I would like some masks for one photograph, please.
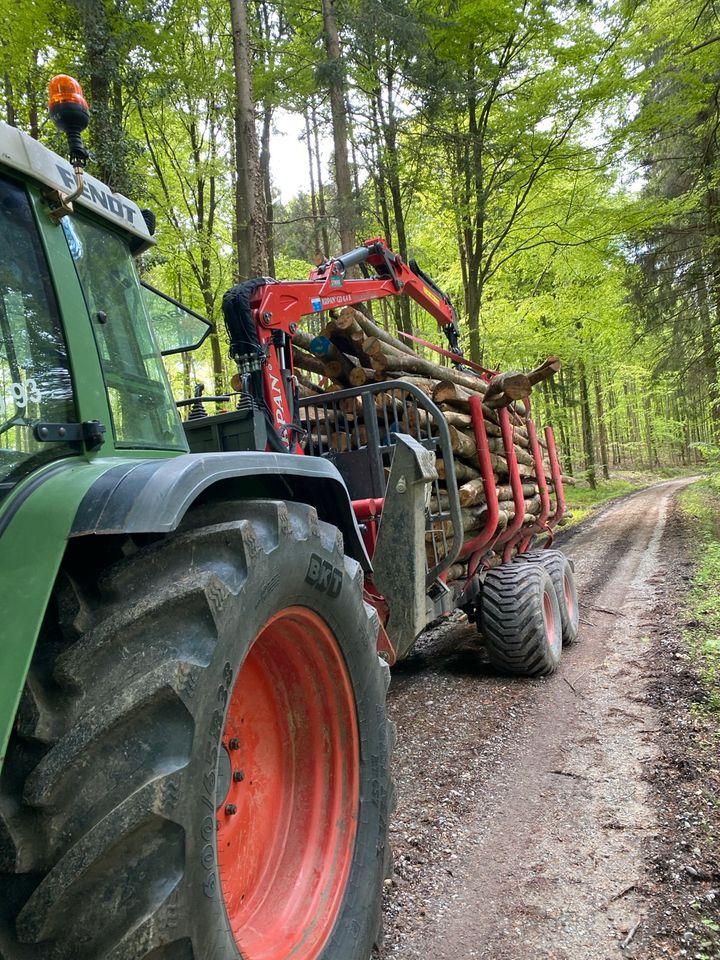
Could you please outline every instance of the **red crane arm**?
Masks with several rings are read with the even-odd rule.
[[[374,238],[350,253],[334,258],[312,271],[307,281],[276,281],[259,288],[251,301],[251,307],[258,311],[258,320],[263,327],[281,329],[291,335],[294,331],[289,325],[299,323],[302,317],[329,309],[402,294],[407,294],[444,326],[456,323],[456,314],[448,297],[418,268],[413,269],[389,249],[382,238]],[[376,272],[375,276],[349,280],[345,275],[347,268],[366,261]]]
[[[250,281],[249,308],[254,334],[235,337],[228,323],[232,355],[237,360],[239,373],[249,380],[253,371],[262,375],[264,400],[285,448],[301,452],[292,433],[294,429],[296,398],[291,340],[303,317],[328,310],[406,293],[444,327],[454,353],[461,354],[455,311],[449,298],[412,262],[408,265],[388,248],[382,238],[373,238],[354,250],[326,262],[312,271],[307,281]],[[356,279],[346,277],[346,270],[364,262],[374,269],[376,275]],[[253,358],[244,348],[254,339],[257,356]]]

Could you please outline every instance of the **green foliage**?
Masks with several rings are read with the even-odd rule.
[[[696,445],[703,458],[705,467],[709,472],[705,482],[717,493],[720,494],[720,446],[710,443],[700,443]]]
[[[358,240],[379,234],[434,277],[457,304],[464,349],[491,368],[528,368],[554,353],[565,365],[556,382],[535,389],[532,406],[538,421],[555,423],[565,471],[589,478],[614,469],[657,470],[714,460],[720,439],[719,335],[720,325],[720,169],[717,150],[720,77],[716,12],[703,0],[548,4],[535,0],[520,5],[504,0],[337,0],[335,5],[346,62],[349,144],[355,170]],[[7,0],[0,13],[0,70],[6,117],[62,152],[64,144],[44,114],[44,85],[55,72],[78,72],[91,99],[95,172],[104,173],[158,213],[158,246],[141,264],[150,279],[217,323],[219,333],[197,355],[173,360],[171,376],[182,394],[198,379],[220,393],[230,379],[219,302],[238,272],[235,223],[234,86],[228,0]],[[317,251],[337,253],[338,222],[335,185],[314,153],[315,133],[326,142],[331,131],[326,93],[328,67],[320,5],[290,0],[248,0],[254,96],[266,154],[275,148],[271,133],[280,108],[308,119],[314,188],[282,204],[267,186],[273,207],[275,272],[279,277],[304,279]],[[375,304],[379,320],[442,341],[434,321],[415,305]]]
[[[683,510],[693,523],[696,535],[696,553],[697,565],[686,606],[686,615],[693,625],[684,631],[683,636],[688,648],[696,659],[701,668],[710,709],[720,712],[720,474],[715,473],[692,485],[681,493],[680,502]]]

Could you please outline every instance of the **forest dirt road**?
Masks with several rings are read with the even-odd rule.
[[[658,803],[648,776],[662,751],[655,706],[647,693],[654,674],[650,638],[659,586],[672,569],[674,545],[666,520],[675,494],[689,481],[675,480],[649,488],[611,505],[563,540],[562,547],[575,560],[583,618],[581,642],[565,651],[560,671],[551,678],[526,682],[497,677],[484,663],[472,624],[458,622],[427,635],[418,653],[396,669],[391,690],[391,713],[398,726],[397,771],[400,802],[392,830],[396,874],[387,887],[384,958],[448,960],[588,960],[666,955],[644,952],[640,931],[654,905],[648,840],[658,832]]]

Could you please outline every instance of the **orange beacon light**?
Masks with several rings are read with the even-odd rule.
[[[83,145],[81,135],[88,125],[89,119],[89,109],[80,84],[71,77],[61,74],[52,78],[48,86],[50,116],[58,129],[67,135],[71,163],[75,166],[84,166],[89,156],[87,149]]]
[[[88,108],[87,100],[84,97],[81,85],[71,77],[66,75],[61,74],[53,77],[48,85],[49,103],[50,111],[57,103],[71,102],[81,105],[87,112]]]

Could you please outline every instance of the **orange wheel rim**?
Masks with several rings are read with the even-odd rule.
[[[266,623],[251,646],[230,695],[222,739],[221,764],[226,770],[227,793],[219,800],[217,843],[221,888],[232,933],[243,960],[316,960],[327,942],[338,917],[351,865],[357,831],[360,751],[355,701],[349,675],[334,635],[323,619],[307,608],[296,606],[281,611]]]

